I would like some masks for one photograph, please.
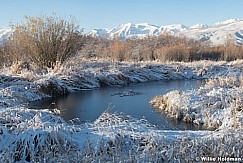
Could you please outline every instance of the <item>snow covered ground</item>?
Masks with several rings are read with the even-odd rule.
[[[217,62],[171,63],[164,64],[154,63],[109,63],[98,61],[84,61],[79,65],[67,64],[57,70],[52,70],[45,72],[41,72],[29,70],[23,68],[19,74],[14,74],[15,71],[14,67],[2,69],[0,75],[0,162],[13,161],[55,162],[88,161],[114,162],[121,161],[130,162],[134,161],[141,162],[160,162],[165,161],[172,162],[187,161],[191,162],[198,161],[202,161],[204,155],[222,159],[221,157],[228,159],[234,158],[240,160],[243,154],[242,123],[242,100],[242,91],[243,61],[239,60],[232,62]],[[103,113],[95,122],[76,126],[72,124],[68,124],[58,116],[58,110],[51,112],[47,110],[30,110],[23,104],[36,100],[68,93],[84,89],[95,89],[107,85],[111,86],[118,85],[125,85],[134,82],[144,82],[152,80],[197,79],[207,79],[209,78],[216,78],[214,83],[213,79],[205,86],[197,90],[186,92],[175,93],[171,92],[166,95],[172,94],[182,98],[181,106],[188,108],[189,119],[192,111],[198,111],[192,114],[197,116],[198,123],[211,124],[217,127],[219,131],[168,131],[158,130],[152,126],[144,119],[139,120],[131,117],[107,113]],[[233,83],[216,81],[218,77],[228,77],[233,75],[237,80]],[[210,117],[215,117],[214,121],[207,123]],[[180,98],[174,98],[175,105]],[[200,109],[206,106],[205,113]],[[182,118],[186,117],[182,111]],[[221,105],[221,110],[216,108]],[[216,107],[215,105],[214,101],[218,103]],[[236,109],[236,105],[241,107]],[[208,115],[207,120],[204,115]]]
[[[74,162],[79,161],[83,162],[87,161],[116,162],[120,161],[131,162],[135,161],[140,162],[178,162],[185,161],[189,162],[202,161],[200,157],[209,156],[215,158],[219,157],[241,159],[242,153],[242,145],[243,141],[242,136],[242,130],[233,130],[231,129],[214,132],[210,131],[175,131],[157,130],[147,123],[146,120],[138,120],[128,116],[123,116],[106,113],[102,114],[94,123],[75,126],[67,123],[57,116],[47,110],[40,111],[27,109],[22,107],[17,107],[0,110],[1,119],[0,138],[1,142],[0,151],[0,162],[26,161],[43,162]]]

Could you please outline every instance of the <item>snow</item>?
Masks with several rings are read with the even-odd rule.
[[[192,26],[188,26],[180,24],[167,25],[161,26],[151,25],[147,23],[137,24],[128,23],[126,24],[122,24],[114,28],[108,29],[95,29],[87,34],[92,36],[99,37],[114,38],[114,36],[118,36],[122,39],[133,38],[139,38],[149,36],[157,36],[164,33],[168,33],[181,36],[181,35],[198,40],[203,41],[210,41],[214,45],[221,45],[226,43],[227,39],[233,39],[236,44],[239,45],[243,44],[242,28],[243,24],[243,19],[230,19],[222,22],[215,23],[214,25],[210,26],[203,24],[198,23],[198,24]]]
[[[97,37],[99,36],[108,38],[108,37],[113,39],[116,36],[118,36],[125,39],[127,38],[140,37],[144,37],[148,35],[152,35],[156,34],[157,35],[159,34],[158,27],[147,23],[135,24],[129,23],[125,23],[127,24],[122,24],[114,28],[110,29],[95,29],[91,32],[88,34]]]
[[[219,26],[228,24],[235,23],[239,21],[242,21],[242,19],[230,19],[220,22],[215,23],[214,26]]]
[[[192,26],[189,27],[189,29],[204,29],[208,28],[208,25],[204,24],[203,24],[197,23],[199,24],[196,24]]]
[[[168,32],[173,34],[183,31],[188,30],[189,27],[185,25],[179,24],[175,24],[171,25],[162,26],[158,29],[160,29],[160,33],[167,33]]]
[[[1,122],[0,135],[1,144],[0,149],[1,153],[0,162],[30,161],[39,162],[65,162],[81,160],[88,162],[92,161],[109,162],[118,162],[122,160],[126,162],[136,161],[141,162],[159,162],[163,161],[172,162],[183,160],[188,161],[197,159],[196,157],[209,155],[213,157],[219,156],[232,157],[240,157],[243,151],[235,152],[242,146],[243,140],[239,138],[243,131],[211,132],[213,131],[170,131],[158,130],[143,120],[138,120],[131,117],[107,113],[104,113],[93,123],[75,126],[67,123],[47,110],[38,111],[17,107],[19,108],[4,109],[0,110]],[[223,139],[224,143],[221,147],[219,144]],[[215,153],[208,152],[213,150]]]
[[[10,35],[12,33],[10,28],[0,28],[0,44],[2,44]]]
[[[197,40],[207,40],[211,41],[213,45],[226,44],[227,40],[229,40],[231,39],[239,45],[241,45],[243,42],[241,42],[242,38],[242,35],[240,34],[242,30],[243,21],[241,20],[240,20],[233,23],[224,23],[219,26],[218,24],[216,27],[216,25],[208,27],[209,28],[199,30],[195,29],[189,30],[181,33],[179,33],[188,37],[191,37]]]
[[[241,124],[243,119],[242,112],[237,111],[242,109],[242,78],[243,74],[242,67],[243,60],[228,62],[216,62],[204,61],[192,63],[170,63],[162,64],[154,62],[144,63],[111,63],[99,61],[84,61],[76,65],[71,62],[56,70],[50,70],[46,72],[38,72],[23,69],[20,74],[14,74],[11,68],[0,69],[0,162],[22,162],[26,161],[39,162],[75,162],[79,160],[85,162],[117,162],[121,161],[128,162],[173,162],[185,160],[186,162],[195,161],[196,157],[206,156],[219,157],[241,157],[243,140],[241,136],[243,133]],[[26,103],[36,100],[85,89],[96,89],[106,85],[125,85],[134,82],[144,82],[154,80],[193,79],[206,79],[215,78],[214,80],[209,80],[207,85],[196,90],[183,92],[173,91],[165,95],[171,103],[171,109],[179,119],[178,109],[184,108],[180,114],[190,120],[191,115],[195,116],[193,123],[199,124],[203,123],[217,127],[218,131],[181,131],[159,130],[144,119],[136,119],[128,115],[112,114],[108,112],[103,113],[95,122],[76,125],[66,122],[58,116],[58,109],[53,112],[46,110],[38,110],[28,109]],[[139,95],[139,92],[128,91],[118,95],[126,96]],[[220,75],[226,79],[219,79]],[[232,97],[237,97],[235,102]],[[174,111],[173,107],[178,107]]]

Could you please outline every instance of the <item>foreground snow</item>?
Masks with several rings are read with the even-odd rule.
[[[42,72],[28,70],[23,68],[20,74],[13,75],[14,68],[1,69],[0,82],[0,162],[26,161],[43,162],[89,161],[114,162],[120,161],[157,162],[166,161],[173,162],[183,160],[191,162],[201,160],[203,156],[234,158],[239,158],[243,155],[242,122],[242,100],[242,86],[241,84],[243,73],[242,69],[243,61],[228,62],[211,62],[181,63],[158,64],[156,63],[141,63],[137,64],[127,63],[110,63],[93,61],[89,62],[84,61],[79,65],[74,65],[75,68],[68,64],[56,71]],[[153,80],[196,79],[202,79],[224,77],[232,75],[238,80],[229,80],[235,83],[216,85],[218,82],[211,81],[211,88],[210,83],[200,89],[189,92],[171,92],[166,95],[171,102],[177,106],[179,98],[181,101],[181,106],[187,109],[188,116],[182,112],[182,118],[194,116],[193,122],[198,120],[198,124],[204,123],[205,125],[212,126],[219,129],[218,131],[170,131],[158,130],[148,123],[144,119],[138,120],[131,117],[107,113],[102,114],[95,122],[77,126],[67,123],[58,116],[58,110],[51,112],[47,110],[31,110],[26,108],[25,103],[49,97],[57,96],[79,90],[100,88],[105,85],[125,85],[134,82],[143,82]],[[239,97],[235,101],[230,97]],[[205,113],[201,108],[206,106]],[[235,105],[240,106],[237,111]],[[209,101],[200,102],[206,100],[209,96]],[[172,96],[175,100],[170,100]],[[218,105],[214,106],[216,101]],[[218,106],[222,107],[220,111]],[[223,104],[228,101],[230,103]],[[234,117],[231,116],[233,112]]]
[[[1,125],[0,132],[1,145],[0,148],[1,156],[0,158],[1,162],[25,161],[44,162],[61,162],[82,161],[100,161],[105,162],[110,161],[115,162],[120,161],[157,162],[161,162],[165,161],[174,162],[181,160],[193,162],[204,156],[218,157],[219,156],[240,158],[243,152],[238,149],[242,148],[243,140],[241,136],[243,132],[239,130],[226,130],[217,132],[205,131],[161,131],[154,128],[144,120],[138,120],[128,116],[123,116],[107,113],[103,113],[94,123],[77,126],[65,123],[61,118],[46,110],[39,111],[26,109],[26,108],[17,107],[0,110]]]

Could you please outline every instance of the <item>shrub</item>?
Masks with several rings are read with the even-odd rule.
[[[188,61],[189,53],[189,49],[187,48],[185,44],[178,44],[180,45],[164,46],[160,47],[157,51],[157,55],[159,60],[162,61]]]
[[[112,56],[112,59],[118,61],[124,61],[125,57],[125,45],[124,43],[119,41],[120,40],[117,40],[112,43],[111,44],[110,48]]]
[[[219,61],[221,60],[230,61],[238,59],[243,59],[243,46],[231,44],[227,45],[217,45],[212,46],[209,42],[204,42],[198,41],[188,38],[181,36],[176,36],[168,34],[162,34],[158,36],[150,36],[142,38],[132,38],[121,41],[119,37],[116,36],[114,40],[110,40],[105,38],[96,38],[88,37],[85,45],[82,49],[80,57],[90,59],[90,58],[110,60],[117,61],[131,61],[135,62],[140,61],[154,61],[156,60],[164,62],[169,61],[178,61],[191,62],[201,60],[208,60]]]
[[[2,67],[5,60],[4,57],[4,50],[0,45],[0,67]]]
[[[1,68],[7,65],[9,65],[9,57],[7,51],[6,53],[7,49],[6,46],[7,48],[6,44],[1,44],[0,47],[0,66]]]
[[[53,16],[31,17],[25,17],[26,23],[18,24],[13,26],[14,31],[9,41],[8,47],[8,51],[13,60],[17,61],[22,60],[29,60],[44,68],[53,68],[60,65],[67,59],[76,54],[76,53],[81,47],[83,43],[81,34],[82,30],[76,24],[75,20],[68,21],[56,17],[54,14]]]

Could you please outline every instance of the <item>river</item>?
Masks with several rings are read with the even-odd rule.
[[[156,125],[158,129],[173,130],[197,130],[201,128],[192,124],[188,124],[183,122],[179,122],[168,117],[157,111],[150,106],[149,102],[154,96],[158,95],[162,95],[172,90],[188,90],[197,88],[204,83],[204,81],[194,80],[173,80],[171,81],[157,81],[142,83],[132,84],[128,86],[118,87],[104,87],[100,89],[95,90],[83,91],[75,93],[69,94],[68,96],[57,99],[51,99],[34,102],[30,104],[30,108],[41,109],[51,109],[58,108],[60,111],[60,116],[67,121],[79,118],[79,121],[75,120],[71,122],[78,124],[88,122],[92,122],[98,118],[103,112],[107,111],[113,113],[115,112],[120,114],[120,113],[134,117],[140,119],[142,118],[147,120],[150,123]]]

